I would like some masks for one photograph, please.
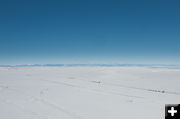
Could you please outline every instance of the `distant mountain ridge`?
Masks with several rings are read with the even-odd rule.
[[[161,67],[167,67],[180,68],[180,65],[176,65],[164,64],[21,64],[17,65],[0,65],[0,67],[78,67],[82,66],[84,67],[88,66],[93,67],[97,66],[102,67],[152,67],[156,68]]]

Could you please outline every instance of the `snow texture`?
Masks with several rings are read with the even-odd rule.
[[[131,67],[90,67],[85,67],[8,67],[0,67],[0,118],[3,119],[164,119],[165,114],[165,104],[173,104],[180,103],[180,69],[166,68]]]

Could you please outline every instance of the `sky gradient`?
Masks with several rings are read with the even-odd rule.
[[[0,0],[0,64],[28,64],[41,63],[41,64],[50,63],[114,63],[165,64],[180,64],[180,0],[56,0],[41,0]]]

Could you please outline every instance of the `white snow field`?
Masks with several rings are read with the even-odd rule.
[[[180,103],[180,69],[166,68],[131,67],[18,67],[20,68],[14,67],[9,68],[7,67],[0,67],[0,119],[164,119],[165,115],[165,104],[172,104]]]

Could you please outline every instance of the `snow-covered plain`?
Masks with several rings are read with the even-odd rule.
[[[166,68],[131,67],[18,67],[0,67],[0,118],[3,119],[164,119],[165,108],[164,108],[165,104],[180,103],[180,69]]]

